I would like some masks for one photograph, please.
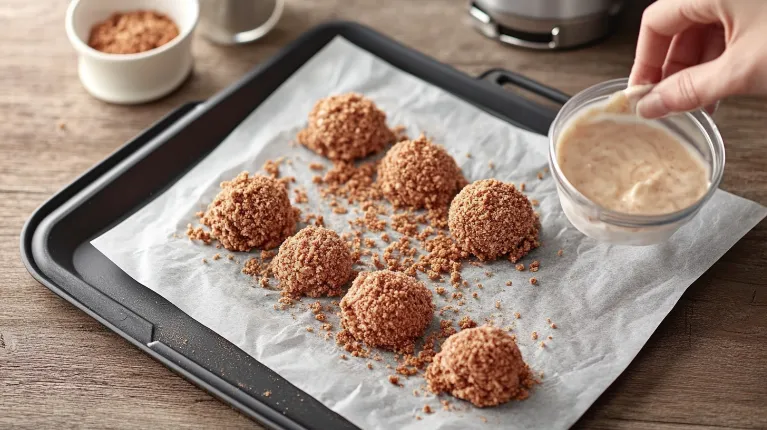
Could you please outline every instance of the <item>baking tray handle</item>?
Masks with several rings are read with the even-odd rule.
[[[520,88],[545,98],[561,105],[565,104],[569,100],[570,96],[558,90],[545,85],[526,77],[511,71],[504,69],[496,68],[498,69],[491,69],[478,76],[478,79],[485,80],[501,86],[508,84],[512,84]]]

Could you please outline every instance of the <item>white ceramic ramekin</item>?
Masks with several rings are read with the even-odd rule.
[[[162,97],[180,86],[191,72],[193,63],[191,49],[192,35],[199,18],[199,6],[197,0],[73,0],[69,6],[66,17],[66,32],[68,37],[78,54],[78,73],[81,81],[88,92],[97,98],[110,103],[131,104],[146,102]],[[151,50],[134,54],[113,54],[100,52],[88,46],[87,41],[92,27],[117,12],[127,12],[137,10],[154,10],[167,15],[179,26],[179,35],[167,44]]]
[[[564,213],[573,225],[584,234],[602,242],[627,245],[649,245],[664,242],[683,225],[690,221],[713,195],[721,180],[725,162],[725,150],[723,141],[718,129],[709,115],[701,110],[674,115],[656,120],[689,143],[702,157],[708,166],[710,174],[709,181],[710,187],[707,193],[691,206],[672,213],[660,215],[634,215],[616,212],[600,206],[590,200],[577,190],[566,178],[559,167],[556,154],[559,135],[578,114],[605,100],[616,92],[627,88],[628,79],[617,79],[598,84],[583,91],[571,98],[560,111],[549,130],[549,165],[557,185],[558,194]]]

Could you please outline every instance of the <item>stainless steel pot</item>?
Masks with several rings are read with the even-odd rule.
[[[611,31],[611,23],[622,7],[624,0],[473,0],[468,8],[473,25],[484,35],[507,44],[529,48],[547,50],[573,47],[585,44],[606,36]]]

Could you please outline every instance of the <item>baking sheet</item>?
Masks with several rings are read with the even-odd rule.
[[[338,36],[281,86],[205,159],[165,192],[130,217],[91,243],[125,272],[355,424],[366,429],[400,428],[459,429],[477,427],[514,429],[565,428],[571,426],[627,366],[686,289],[767,213],[765,207],[719,190],[698,216],[662,246],[628,247],[598,244],[577,232],[564,217],[557,198],[554,181],[548,174],[541,181],[535,176],[546,167],[547,138],[518,129],[441,90],[395,68]],[[244,170],[256,172],[266,160],[286,156],[293,164],[281,166],[282,176],[295,176],[309,193],[309,205],[298,205],[306,212],[324,213],[327,227],[349,232],[348,221],[357,214],[335,215],[319,196],[310,179],[317,173],[307,168],[310,162],[330,163],[302,147],[290,145],[317,98],[349,91],[362,92],[388,113],[389,125],[403,124],[412,138],[423,131],[453,154],[469,181],[492,177],[526,185],[529,197],[540,202],[542,246],[523,261],[540,260],[539,286],[529,284],[530,272],[518,272],[506,260],[479,267],[464,265],[463,278],[485,286],[468,290],[478,292],[478,299],[468,298],[459,313],[435,318],[432,329],[443,319],[457,319],[467,314],[480,323],[488,318],[501,327],[512,326],[526,362],[545,377],[526,401],[480,410],[448,397],[456,410],[444,412],[434,396],[413,396],[413,389],[422,390],[422,377],[402,378],[403,388],[388,383],[390,355],[369,370],[364,359],[339,360],[340,350],[332,340],[324,340],[312,313],[298,308],[282,311],[273,310],[280,292],[257,287],[252,279],[240,272],[242,266],[225,258],[213,262],[212,255],[223,250],[191,242],[182,235],[188,223],[196,223],[195,212],[203,209],[219,191],[218,184]],[[449,303],[443,297],[435,295],[437,309]],[[428,415],[421,412],[424,404],[430,404],[436,413]],[[241,264],[249,256],[239,252],[236,257]],[[551,329],[545,320],[549,317],[559,328]],[[540,340],[531,340],[531,331],[538,331]],[[420,277],[431,288],[441,285]],[[306,326],[315,326],[315,333],[306,332]],[[327,313],[336,329],[337,318]]]

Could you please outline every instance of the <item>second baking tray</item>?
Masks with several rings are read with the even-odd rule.
[[[27,269],[41,283],[182,376],[248,415],[273,428],[290,429],[354,429],[352,424],[297,388],[226,340],[184,313],[165,299],[131,278],[91,245],[91,241],[138,210],[169,187],[212,150],[276,89],[332,39],[339,36],[406,72],[437,86],[514,125],[545,135],[556,111],[499,88],[509,83],[560,104],[568,100],[565,94],[505,70],[491,70],[475,79],[404,46],[370,29],[357,24],[340,22],[322,25],[308,32],[238,82],[204,103],[192,103],[177,109],[66,187],[38,209],[26,223],[21,236],[21,254]],[[261,395],[267,389],[273,393],[269,398]]]

